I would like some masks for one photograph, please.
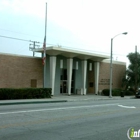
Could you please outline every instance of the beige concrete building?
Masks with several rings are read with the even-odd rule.
[[[84,95],[89,94],[98,94],[100,90],[107,88],[109,89],[110,73],[110,63],[109,56],[96,54],[90,52],[86,52],[74,50],[58,47],[46,47],[46,61],[45,65],[42,65],[42,58],[28,57],[15,55],[5,54],[0,54],[0,88],[20,88],[37,87],[35,88],[42,87],[47,87],[52,88],[52,95],[63,94],[69,94],[67,95],[76,94],[80,94]],[[121,80],[125,72],[126,68],[126,63],[115,61],[113,61],[113,88],[121,88]],[[36,52],[39,52],[43,54],[43,48],[33,50]]]

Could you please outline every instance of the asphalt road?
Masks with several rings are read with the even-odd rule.
[[[90,101],[73,102],[57,103],[36,104],[20,105],[16,105],[0,106],[0,140],[128,140],[127,133],[128,129],[132,127],[136,130],[135,131],[140,129],[140,99],[127,99],[125,100],[112,100]]]

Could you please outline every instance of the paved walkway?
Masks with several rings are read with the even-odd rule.
[[[56,95],[51,98],[39,99],[25,99],[9,100],[0,100],[0,105],[7,105],[22,104],[30,104],[45,103],[50,103],[65,102],[79,101],[94,100],[114,100],[123,99],[127,99],[136,98],[133,96],[124,96],[126,97],[115,96],[111,98],[107,97],[109,96],[93,95],[70,95],[72,96],[64,95]]]

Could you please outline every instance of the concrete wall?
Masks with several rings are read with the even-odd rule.
[[[31,79],[36,79],[37,81],[37,87],[42,87],[43,85],[43,70],[42,59],[38,58],[29,57],[19,56],[3,54],[0,54],[0,88],[20,88],[31,87]]]
[[[122,81],[122,77],[124,76],[126,69],[126,64],[122,62],[114,61],[113,63],[113,67],[112,80],[113,84],[112,88],[114,89],[115,88],[121,88]],[[104,61],[100,63],[100,67],[99,78],[99,90],[104,90],[102,89],[108,88],[109,90],[110,80],[110,61]]]
[[[37,87],[43,87],[43,69],[42,60],[41,58],[37,58],[21,56],[2,54],[0,54],[0,88],[20,88],[31,87],[31,79],[36,79],[37,81]],[[102,90],[106,88],[109,88],[110,68],[110,62],[106,60],[107,61],[100,62],[99,81],[99,90]],[[118,62],[113,61],[113,88],[121,88],[121,80],[125,72],[126,68],[126,64],[124,63]],[[54,91],[55,95],[60,94],[60,77],[61,73],[60,62],[61,58],[63,61],[63,68],[67,70],[67,58],[59,55],[56,60],[56,68],[55,83],[55,87]],[[94,94],[94,83],[95,85],[94,76],[94,62],[90,60],[88,60],[87,67],[87,93],[91,93]],[[76,89],[78,89],[82,88],[82,60],[78,58],[73,58],[73,69],[76,69],[76,63],[78,60],[78,70],[75,70],[75,83],[74,88],[75,86],[75,92],[73,93],[76,93]],[[46,87],[50,88],[50,56],[47,55],[46,60],[46,73],[45,77],[47,82],[46,83]],[[92,71],[89,71],[89,63],[92,63]],[[90,83],[93,83],[93,87],[89,87]]]

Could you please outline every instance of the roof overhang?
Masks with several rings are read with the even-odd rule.
[[[80,59],[89,59],[95,61],[101,61],[105,59],[109,59],[110,57],[106,55],[103,55],[89,52],[77,50],[75,49],[69,49],[61,47],[49,46],[51,47],[46,47],[46,54],[53,56],[58,55],[60,55],[64,56],[68,58],[72,58],[76,57]],[[35,52],[38,52],[43,53],[44,51],[44,49],[43,48],[40,48],[32,50]]]

